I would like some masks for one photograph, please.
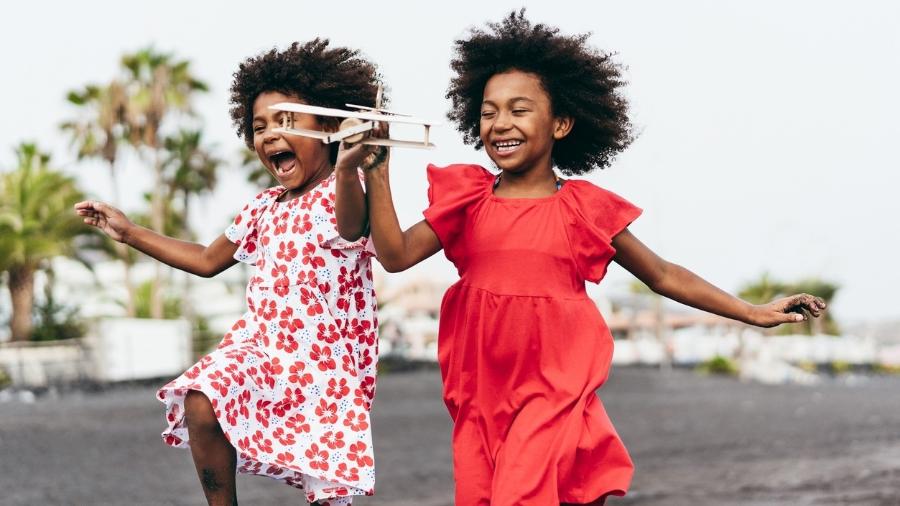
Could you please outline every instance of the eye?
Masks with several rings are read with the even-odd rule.
[[[495,116],[497,112],[493,111],[482,111],[481,114],[481,118],[485,119],[489,119]]]
[[[518,109],[513,109],[513,114],[521,115],[526,113],[530,111],[528,109],[516,108]]]

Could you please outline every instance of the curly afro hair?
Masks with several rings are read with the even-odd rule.
[[[559,35],[559,29],[541,24],[531,25],[523,10],[511,12],[501,23],[488,23],[488,30],[472,29],[469,38],[455,41],[455,55],[450,65],[456,75],[452,78],[446,96],[453,104],[447,118],[456,123],[466,142],[480,149],[484,147],[480,135],[480,111],[486,82],[495,74],[517,70],[537,75],[549,97],[554,115],[574,118],[574,126],[568,135],[554,144],[552,158],[559,170],[568,175],[584,174],[594,169],[608,167],[618,153],[626,148],[633,140],[632,127],[627,115],[628,103],[618,90],[626,83],[621,76],[622,67],[611,59],[611,54],[598,51],[586,45],[589,34],[566,36]]]
[[[234,74],[234,80],[230,90],[230,114],[238,135],[243,138],[248,148],[253,149],[252,111],[255,100],[262,92],[277,92],[294,96],[311,104],[324,107],[343,108],[346,103],[365,105],[374,104],[378,87],[382,80],[376,66],[362,57],[359,51],[341,47],[329,47],[329,40],[317,38],[302,44],[297,41],[284,51],[272,50],[242,62]],[[331,162],[335,164],[338,145],[332,147]]]

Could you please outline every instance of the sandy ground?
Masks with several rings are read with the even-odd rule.
[[[635,479],[627,498],[608,501],[610,505],[900,505],[900,377],[830,379],[815,387],[764,386],[723,378],[703,378],[691,372],[618,368],[600,394],[636,464]],[[39,397],[33,404],[15,401],[0,403],[0,505],[198,505],[204,503],[188,451],[165,447],[158,437],[163,426],[162,407],[150,386],[120,386],[97,393],[74,392]],[[440,382],[436,370],[382,375],[374,411],[378,496],[356,500],[357,505],[438,506],[453,504],[449,445],[450,423],[440,399]],[[266,478],[241,475],[238,485],[242,505],[305,505],[300,492]]]

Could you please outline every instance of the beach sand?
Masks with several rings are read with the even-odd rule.
[[[616,368],[600,394],[637,467],[629,496],[608,501],[609,506],[640,505],[900,505],[900,377],[825,377],[819,386],[769,386],[743,383],[731,378],[705,378],[685,369],[663,372],[654,369]],[[162,404],[155,400],[153,386],[117,386],[98,392],[74,392],[40,396],[35,403],[0,402],[0,505],[203,505],[204,501],[188,451],[168,448],[158,438],[164,425]],[[450,423],[440,397],[440,379],[436,369],[381,375],[373,417],[378,478],[376,497],[357,499],[358,505],[435,506],[452,505]],[[300,492],[265,478],[241,475],[237,484],[242,505],[305,504]]]

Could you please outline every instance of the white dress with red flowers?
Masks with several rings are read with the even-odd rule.
[[[239,472],[269,476],[306,491],[307,499],[332,505],[349,504],[352,495],[373,494],[374,468],[369,412],[375,393],[375,369],[377,359],[376,306],[371,269],[372,252],[367,237],[355,242],[347,242],[337,234],[334,207],[334,174],[303,196],[280,204],[276,199],[286,189],[277,186],[261,193],[245,206],[224,235],[239,246],[235,259],[257,266],[246,290],[248,309],[214,351],[160,390],[157,397],[166,404],[168,426],[162,435],[167,445],[188,447],[188,433],[184,418],[184,398],[189,390],[201,390],[210,400],[225,435],[237,450]]]

